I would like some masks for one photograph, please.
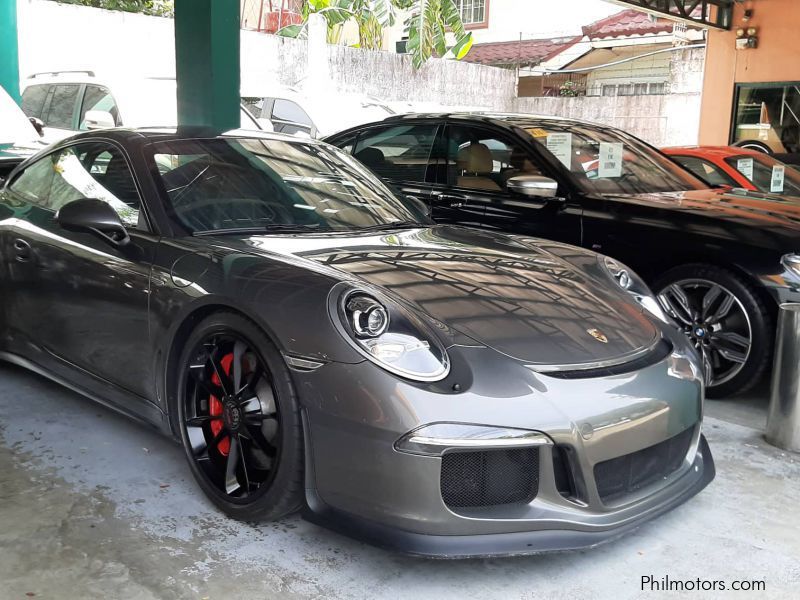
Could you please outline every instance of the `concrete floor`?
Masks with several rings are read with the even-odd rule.
[[[765,580],[766,593],[732,593],[738,597],[800,598],[800,455],[781,452],[765,444],[761,436],[766,406],[765,392],[740,400],[708,403],[705,429],[717,462],[718,477],[709,488],[685,505],[613,543],[588,551],[507,559],[455,561],[430,561],[399,556],[364,545],[295,518],[257,527],[227,520],[206,502],[192,480],[178,445],[42,378],[15,367],[0,365],[0,546],[0,598],[123,598],[127,599],[218,598],[513,598],[558,598],[715,597],[707,593],[648,594],[640,590],[641,576],[651,575],[658,579]]]

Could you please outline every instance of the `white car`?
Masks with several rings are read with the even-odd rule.
[[[38,124],[24,114],[20,108],[1,86],[0,89],[0,183],[18,163],[45,146],[41,139],[41,135],[37,130]]]
[[[254,87],[249,89],[243,88],[242,98],[243,104],[256,118],[268,119],[273,125],[275,131],[290,134],[306,135],[316,138],[323,138],[348,128],[384,119],[394,114],[393,110],[379,100],[364,95],[336,94],[309,95],[290,87],[275,86],[267,88]]]
[[[25,81],[22,96],[22,109],[28,117],[40,119],[44,125],[44,139],[49,142],[57,141],[76,132],[120,126],[131,127],[145,127],[149,126],[172,127],[177,125],[176,79],[164,78],[133,78],[114,80],[99,78],[91,71],[61,71],[33,75]],[[267,124],[258,121],[242,108],[240,128],[255,130],[271,129]]]

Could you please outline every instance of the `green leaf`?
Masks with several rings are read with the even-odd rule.
[[[473,45],[473,41],[472,33],[470,32],[458,40],[451,50],[452,53],[457,60],[463,59],[470,51]]]
[[[304,30],[304,25],[294,24],[293,25],[289,25],[282,28],[277,31],[276,35],[289,38],[299,38]]]

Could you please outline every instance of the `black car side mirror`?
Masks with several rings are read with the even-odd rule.
[[[418,198],[410,195],[406,195],[405,197],[408,202],[422,215],[427,218],[431,218],[431,208],[429,204]]]
[[[130,238],[118,215],[109,204],[97,199],[79,199],[64,205],[55,215],[56,222],[66,229],[71,230],[92,232],[111,244],[120,247],[125,246],[130,242]]]
[[[29,121],[41,138],[44,134],[44,123],[41,119],[34,117],[29,117]]]
[[[558,188],[558,183],[554,180],[547,177],[535,175],[518,175],[508,179],[506,183],[508,190],[524,196],[545,199],[556,199]]]

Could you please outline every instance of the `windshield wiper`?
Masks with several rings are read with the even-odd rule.
[[[214,229],[197,231],[193,232],[192,236],[196,237],[220,235],[254,234],[285,233],[305,233],[327,231],[318,229],[314,226],[291,224],[274,224],[270,225],[257,227],[238,227]]]
[[[387,223],[382,223],[364,227],[353,230],[356,233],[362,232],[392,230],[401,229],[422,228],[428,226],[425,224],[417,221],[409,220],[404,220],[402,221],[398,221]]]

